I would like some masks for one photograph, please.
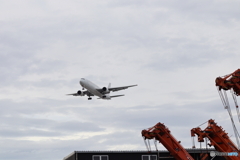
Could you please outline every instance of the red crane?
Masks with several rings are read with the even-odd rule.
[[[169,129],[162,123],[157,123],[156,125],[146,130],[142,130],[142,135],[146,141],[146,139],[154,139],[158,141],[164,145],[164,146],[171,154],[176,160],[194,160],[191,156],[182,146],[171,134]]]
[[[239,96],[240,94],[240,69],[238,69],[232,73],[225,76],[219,77],[216,78],[215,82],[222,102],[225,109],[227,109],[232,125],[236,139],[237,144],[238,148],[240,148],[240,144],[239,140],[240,136],[237,129],[234,121],[232,112],[230,106],[230,105],[226,91],[230,90],[236,109],[239,122],[240,122],[240,113],[236,96]]]
[[[234,143],[232,142],[227,134],[223,129],[222,127],[217,125],[217,123],[213,122],[215,121],[211,119],[208,121],[208,125],[204,130],[200,130],[202,129],[198,127],[191,130],[191,136],[194,137],[195,135],[195,133],[198,137],[198,142],[204,142],[204,138],[208,138],[209,139],[211,143],[207,145],[211,146],[214,146],[215,149],[220,152],[233,152],[238,153],[238,156],[226,156],[224,157],[228,160],[240,160],[240,153],[238,149]]]
[[[228,90],[233,89],[234,92],[237,96],[240,95],[240,69],[238,69],[232,73],[222,77],[217,77],[215,81],[216,82],[216,86],[220,87],[219,88],[219,90],[223,89],[224,90]]]

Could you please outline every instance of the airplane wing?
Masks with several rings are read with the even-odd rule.
[[[136,86],[138,85],[131,85],[129,86],[115,87],[111,87],[107,88],[110,93],[110,91],[116,92],[114,91],[117,91],[127,89],[127,88]],[[101,93],[104,93],[105,91],[105,89],[104,91],[102,87],[101,89],[95,89]],[[106,90],[106,87],[104,87],[105,88]]]
[[[128,86],[116,87],[108,88],[109,91],[113,91],[113,92],[126,89],[130,87],[133,87],[138,85],[132,85]]]
[[[88,91],[83,91],[83,95],[91,96],[95,96],[93,94]],[[67,94],[67,95],[80,96],[78,93],[73,93],[71,94]]]

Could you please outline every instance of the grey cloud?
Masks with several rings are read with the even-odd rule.
[[[67,135],[75,133],[88,132],[95,132],[104,131],[104,129],[98,126],[94,123],[88,122],[70,121],[60,122],[51,120],[43,119],[24,118],[20,117],[1,117],[1,123],[2,121],[1,128],[2,128],[0,132],[1,137],[14,137],[12,138],[21,137],[25,137],[29,136],[34,137],[54,137]]]
[[[195,126],[195,125],[211,118],[212,116],[211,111],[216,113],[220,112],[217,106],[218,101],[212,103],[195,103],[190,105],[178,106],[174,104],[170,104],[155,106],[139,106],[124,108],[125,107],[120,108],[112,107],[99,107],[93,110],[89,108],[84,109],[84,114],[85,114],[84,118],[90,121],[95,121],[100,123],[97,125],[112,127],[116,126],[122,128],[133,130],[140,129],[145,129],[142,127],[150,127],[154,125],[158,122],[163,122],[161,123],[167,122],[171,125],[182,125],[186,124]],[[79,108],[72,108],[71,114],[81,116],[82,113],[77,110],[83,110]],[[86,115],[95,115],[90,117]],[[196,112],[199,114],[191,114]],[[187,120],[192,119],[192,122]]]
[[[9,138],[18,138],[22,137],[20,138],[29,137],[51,137],[60,136],[64,134],[54,131],[45,131],[38,129],[30,129],[24,128],[26,129],[20,129],[16,127],[15,128],[11,128],[15,126],[9,126],[9,128],[2,128],[0,132],[0,136],[2,137]]]
[[[67,122],[62,122],[58,123],[55,127],[54,125],[53,128],[54,130],[58,130],[62,132],[69,132],[67,133],[76,132],[95,132],[104,131],[105,129],[101,127],[98,126],[98,124],[91,122],[83,122],[73,121],[69,121]]]
[[[159,53],[160,54],[155,54],[153,62],[151,62],[144,67],[142,68],[150,68],[161,71],[175,71],[179,69],[195,68],[202,67],[221,60],[224,56],[222,53],[222,55],[216,52],[218,51],[212,51],[212,49],[208,50],[205,49],[210,47],[200,47],[204,49],[200,49],[195,52],[195,50],[190,51],[192,50],[190,49],[193,48],[197,49],[199,47],[191,47],[181,50],[182,51],[179,50],[178,54],[172,53],[167,53],[163,54]],[[235,53],[229,54],[235,57]],[[193,54],[186,54],[184,53],[189,53],[189,52]],[[203,50],[203,52],[200,51]]]

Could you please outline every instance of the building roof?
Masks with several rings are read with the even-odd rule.
[[[91,151],[87,150],[89,151],[75,151],[75,153],[137,153],[148,152],[150,151],[144,150],[100,150],[96,151],[98,150]],[[207,148],[209,149],[203,148],[185,148],[187,152],[188,151],[190,153],[198,152],[202,152],[215,151],[215,149],[213,148]],[[157,150],[160,152],[170,152],[167,150]],[[156,150],[153,151],[153,149],[151,152],[157,152]]]

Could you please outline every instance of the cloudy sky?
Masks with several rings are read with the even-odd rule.
[[[12,0],[0,0],[0,90],[0,104],[1,108],[0,117],[0,159],[9,160],[24,160],[28,159],[43,160],[59,160],[76,150],[147,150],[141,136],[141,131],[154,125],[159,122],[164,123],[169,128],[176,139],[181,141],[183,146],[189,149],[192,145],[190,130],[205,122],[211,118],[216,120],[229,134],[234,142],[234,136],[229,117],[220,100],[214,82],[216,77],[225,75],[234,71],[239,68],[240,50],[240,2],[235,0],[202,1],[144,0],[106,0],[102,1],[94,0],[50,0],[24,0],[20,1]],[[86,97],[80,97],[66,96],[67,93],[74,93],[80,89],[79,80],[83,77],[89,79],[101,87],[107,86],[110,81],[113,87],[127,85],[138,84],[138,86],[118,92],[127,96],[116,98],[109,101],[95,99],[88,101]],[[165,149],[160,144],[158,148]]]

